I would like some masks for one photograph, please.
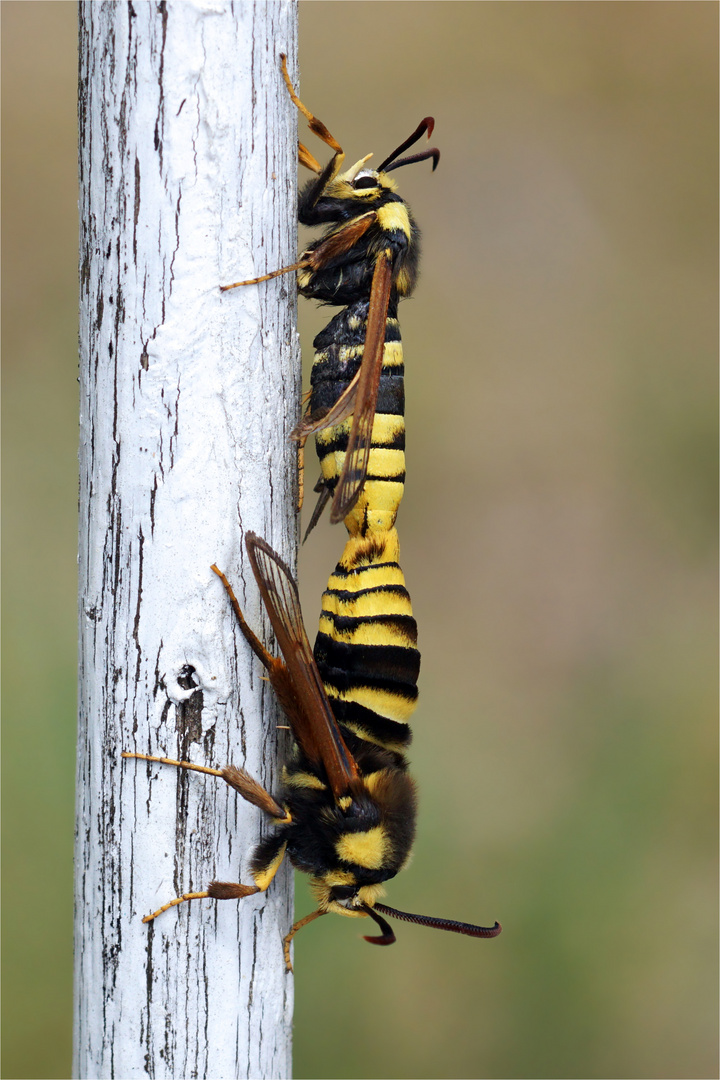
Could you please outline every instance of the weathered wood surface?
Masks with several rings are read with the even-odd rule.
[[[295,256],[296,117],[280,73],[279,53],[288,52],[291,73],[296,73],[296,7],[294,0],[236,3],[171,0],[167,3],[82,3],[80,32],[81,314],[80,339],[80,648],[76,882],[76,1002],[74,1075],[82,1077],[281,1077],[290,1075],[292,979],[283,968],[282,939],[292,922],[291,878],[283,869],[268,893],[242,901],[186,903],[144,926],[140,918],[183,891],[204,889],[212,878],[248,882],[248,857],[264,826],[259,812],[214,778],[120,758],[122,749],[165,755],[211,765],[242,764],[271,789],[277,780],[277,711],[259,665],[237,631],[221,583],[209,570],[213,561],[226,571],[252,625],[268,639],[259,597],[244,555],[243,534],[250,528],[265,537],[294,565],[297,541],[295,452],[287,437],[299,414],[299,365],[294,322],[294,276],[223,294],[217,286],[291,263]]]

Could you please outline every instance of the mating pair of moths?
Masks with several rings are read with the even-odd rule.
[[[485,927],[398,911],[381,903],[384,882],[396,875],[408,859],[415,831],[416,797],[404,754],[412,736],[407,720],[416,706],[419,663],[416,625],[398,557],[399,547],[395,522],[405,483],[403,357],[397,318],[398,301],[412,292],[417,274],[418,230],[389,173],[400,166],[440,156],[436,148],[401,159],[400,155],[434,127],[429,117],[375,170],[364,168],[370,155],[342,173],[343,150],[324,125],[296,97],[282,57],[283,73],[290,95],[311,128],[335,153],[324,169],[301,143],[299,161],[315,174],[299,197],[299,221],[306,225],[330,225],[293,266],[224,289],[253,284],[295,270],[301,295],[343,307],[316,339],[309,410],[293,434],[302,443],[314,433],[321,464],[320,495],[310,528],[331,499],[331,522],[344,521],[350,537],[323,596],[320,626],[313,654],[303,623],[296,585],[287,566],[265,541],[251,532],[246,535],[247,553],[284,660],[271,656],[249,627],[224,573],[213,566],[227,590],[244,637],[265,668],[294,736],[295,748],[283,771],[283,788],[277,800],[241,768],[213,769],[145,754],[122,755],[217,775],[271,818],[276,828],[256,848],[250,864],[253,885],[212,881],[207,891],[183,894],[144,919],[146,923],[173,906],[196,898],[239,899],[267,889],[286,854],[295,867],[309,874],[318,909],[295,924],[284,940],[285,963],[291,971],[290,941],[301,926],[330,911],[350,917],[372,917],[382,934],[365,940],[386,946],[396,939],[383,915],[476,937],[499,935],[501,926]]]

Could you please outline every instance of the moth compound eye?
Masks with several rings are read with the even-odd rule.
[[[336,886],[331,889],[331,899],[340,900],[349,899],[354,896],[357,890],[357,887],[353,885],[339,885],[341,886]]]
[[[370,174],[361,175],[354,181],[354,187],[356,190],[368,188],[373,188],[378,186],[376,177]]]

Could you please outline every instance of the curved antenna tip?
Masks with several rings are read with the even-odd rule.
[[[396,937],[391,927],[373,908],[366,904],[360,905],[369,917],[370,916],[378,925],[382,932],[382,936],[364,936],[364,940],[372,944],[385,946],[395,943]]]

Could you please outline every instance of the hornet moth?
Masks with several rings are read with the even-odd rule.
[[[321,493],[305,536],[318,521],[326,503],[332,498],[330,519],[333,524],[345,519],[355,506],[355,522],[346,522],[351,532],[392,528],[404,487],[404,423],[403,354],[397,316],[398,301],[412,293],[417,279],[420,244],[419,230],[390,173],[402,166],[431,159],[435,170],[441,153],[435,147],[407,157],[400,156],[426,133],[429,139],[434,127],[433,117],[425,117],[411,134],[374,170],[366,167],[370,153],[342,172],[345,154],[326,126],[303,105],[294,90],[282,55],[282,72],[292,100],[313,131],[334,153],[323,168],[306,147],[299,143],[299,162],[315,174],[299,195],[298,222],[310,226],[328,226],[322,236],[310,244],[295,264],[252,279],[221,286],[222,291],[265,281],[296,270],[299,293],[303,296],[343,308],[314,340],[315,353],[307,413],[292,433],[303,449],[307,437],[314,433],[322,474],[315,490]],[[362,497],[366,483],[378,489]]]
[[[147,923],[177,904],[199,899],[240,899],[267,890],[286,854],[296,868],[309,874],[318,909],[293,924],[283,943],[286,968],[291,971],[290,943],[299,928],[330,912],[356,918],[372,918],[381,932],[365,939],[373,944],[390,945],[396,938],[384,916],[476,937],[495,937],[502,931],[499,923],[487,927],[404,912],[382,904],[383,883],[395,876],[407,861],[415,832],[416,795],[403,753],[375,743],[370,732],[362,739],[336,718],[313,655],[303,623],[297,587],[289,568],[267,542],[253,533],[246,534],[246,546],[253,571],[283,658],[272,657],[247,624],[227,578],[216,566],[211,567],[223,582],[245,639],[264,666],[290,727],[296,745],[283,771],[283,789],[276,799],[244,770],[233,766],[213,769],[171,759],[127,752],[122,757],[156,762],[216,775],[272,819],[276,829],[256,846],[249,866],[254,885],[213,881],[205,891],[185,893],[144,918]]]

